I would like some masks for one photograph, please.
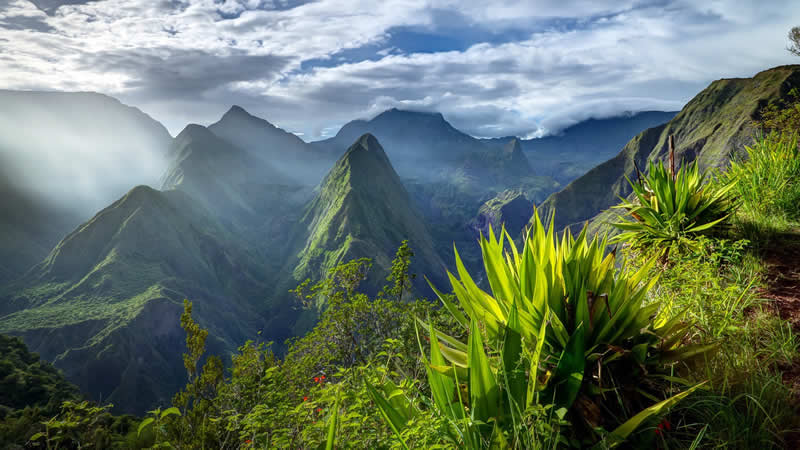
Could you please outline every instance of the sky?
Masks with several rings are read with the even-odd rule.
[[[641,110],[677,110],[714,79],[751,76],[769,67],[800,62],[786,51],[788,29],[800,23],[800,3],[795,0],[746,1],[742,0],[527,0],[97,0],[0,0],[0,88],[26,90],[96,91],[116,97],[161,121],[174,136],[188,123],[212,124],[234,103],[308,141],[329,137],[351,119],[371,117],[390,107],[441,112],[454,126],[477,137],[537,136],[558,131],[581,120]]]

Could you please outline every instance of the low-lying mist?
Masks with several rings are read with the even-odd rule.
[[[164,127],[137,109],[126,106],[114,99],[98,94],[82,93],[28,92],[0,91],[0,161],[4,175],[11,178],[5,182],[24,192],[28,197],[81,215],[87,219],[137,185],[145,184],[158,188],[159,179],[166,167],[166,155],[170,142],[170,136]],[[3,208],[13,215],[14,205],[8,205]]]

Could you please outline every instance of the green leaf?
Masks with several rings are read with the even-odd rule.
[[[477,321],[473,320],[471,324],[468,348],[470,400],[471,411],[473,420],[479,420],[483,422],[498,418],[499,414],[499,389],[488,358],[485,353]]]
[[[160,418],[163,419],[168,416],[172,415],[176,415],[180,416],[181,415],[180,410],[176,407],[172,407],[165,410],[160,414]]]
[[[151,424],[154,420],[154,418],[150,417],[143,419],[138,428],[137,435],[137,436],[141,435],[142,432],[144,428]]]
[[[36,433],[29,438],[29,441],[35,441],[45,437],[45,434],[41,432],[37,432],[39,433]]]
[[[385,398],[365,379],[368,394],[377,406],[379,411],[395,434],[404,449],[408,450],[408,447],[402,437],[401,430],[405,430],[406,424],[403,420],[402,415],[393,408]]]
[[[557,406],[569,408],[574,402],[580,390],[583,380],[583,374],[585,369],[584,342],[585,336],[583,324],[580,324],[571,337],[566,347],[562,352],[558,365],[555,372],[554,386],[555,392],[555,403]]]
[[[640,412],[613,431],[610,436],[611,440],[610,444],[613,448],[621,443],[634,431],[638,428],[640,424],[652,416],[663,415],[670,408],[706,383],[704,382],[694,386],[687,390],[651,406]]]
[[[522,340],[519,332],[520,328],[519,316],[517,310],[516,304],[513,304],[509,314],[508,323],[505,329],[505,334],[502,355],[503,369],[506,376],[507,390],[507,394],[512,415],[525,409],[524,401],[527,389],[526,368],[522,366]]]
[[[341,393],[340,389],[337,389],[334,405],[334,408],[329,419],[326,442],[326,450],[333,450],[335,445],[339,416],[339,407],[340,403]]]

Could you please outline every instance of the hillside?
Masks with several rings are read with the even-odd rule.
[[[688,161],[697,159],[702,167],[718,167],[724,165],[735,154],[742,151],[744,145],[750,143],[755,130],[752,123],[761,108],[770,102],[784,98],[792,88],[800,86],[800,65],[777,67],[760,73],[751,78],[722,79],[714,82],[696,96],[668,123],[645,130],[634,138],[613,158],[601,164],[575,180],[562,190],[552,195],[541,206],[545,214],[557,209],[556,224],[558,228],[592,219],[599,213],[617,203],[620,196],[627,196],[631,191],[625,177],[635,177],[635,166],[642,168],[649,159],[664,159],[667,153],[667,137],[674,134],[677,159]]]
[[[0,217],[0,286],[11,282],[21,276],[34,265],[43,259],[57,242],[72,228],[81,222],[80,215],[74,211],[61,208],[19,188],[11,183],[10,177],[3,174],[0,167],[0,202],[2,213]]]
[[[193,299],[200,322],[211,329],[210,345],[218,353],[229,351],[248,338],[255,336],[256,319],[251,302],[264,296],[265,289],[256,266],[241,244],[185,194],[175,191],[161,193],[145,186],[135,188],[63,239],[46,258],[13,287],[0,309],[0,332],[22,336],[30,348],[55,364],[90,397],[116,403],[122,411],[140,413],[157,401],[165,402],[184,381],[181,359],[183,333],[179,326],[180,303],[184,298]]]

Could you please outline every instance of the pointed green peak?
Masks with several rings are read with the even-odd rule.
[[[348,164],[352,167],[356,167],[360,170],[369,170],[372,168],[382,170],[388,169],[394,171],[384,150],[376,138],[371,133],[366,133],[356,140],[345,153],[338,164]]]

